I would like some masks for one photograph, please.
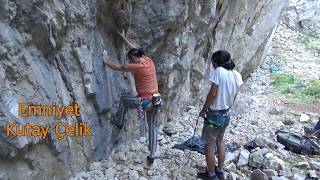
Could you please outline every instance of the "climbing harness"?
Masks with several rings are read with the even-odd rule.
[[[209,110],[207,113],[207,117],[206,117],[204,122],[207,126],[211,127],[216,128],[220,127],[228,123],[229,123],[230,119],[230,115],[228,110],[217,111]]]
[[[152,104],[154,107],[158,107],[162,105],[162,102],[160,93],[155,93],[157,94],[153,94],[152,99]]]
[[[140,114],[140,117],[143,116],[145,117],[145,114],[147,110],[148,109],[152,106],[151,108],[158,108],[159,110],[160,112],[160,108],[157,107],[161,107],[162,105],[161,95],[158,93],[152,95],[152,99],[151,100],[147,99],[138,98],[137,101],[138,99],[137,105],[138,103],[140,107],[135,107],[133,108],[139,109],[139,113],[143,113],[142,115]],[[111,123],[120,129],[124,126],[125,121],[123,117],[121,121],[120,121],[119,117],[113,116],[111,119]],[[141,109],[142,107],[142,111]],[[139,120],[141,120],[140,118]],[[145,123],[144,121],[143,123]],[[151,102],[151,105],[150,104]],[[126,110],[125,111],[126,113]]]
[[[148,99],[141,99],[140,103],[143,109],[147,109],[150,103],[150,100]]]

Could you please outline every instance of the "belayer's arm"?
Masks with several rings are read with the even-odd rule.
[[[208,94],[204,105],[200,113],[200,116],[204,117],[205,114],[213,102],[215,97],[217,93],[218,87],[219,86],[213,83],[212,84],[210,90]]]
[[[137,48],[134,44],[129,41],[125,36],[124,31],[122,33],[118,32],[117,32],[122,38],[126,44],[130,49],[135,48]]]

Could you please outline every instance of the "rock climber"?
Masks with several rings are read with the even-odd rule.
[[[127,54],[129,60],[129,64],[125,65],[121,65],[110,63],[108,55],[104,52],[103,59],[103,63],[110,68],[117,71],[126,72],[131,72],[133,75],[136,89],[138,96],[124,96],[120,97],[119,107],[117,111],[116,116],[113,117],[111,122],[115,125],[120,129],[124,126],[124,116],[127,108],[134,108],[138,110],[139,119],[140,125],[140,136],[145,136],[146,128],[145,121],[147,117],[148,129],[148,148],[150,153],[147,157],[148,161],[152,164],[154,159],[157,145],[157,139],[159,122],[158,121],[160,111],[161,103],[161,98],[158,90],[158,86],[155,67],[153,60],[145,55],[142,49],[136,48],[125,36],[124,32],[118,33],[129,47],[130,49]]]
[[[199,115],[199,116],[204,118],[204,124],[202,134],[202,138],[204,142],[205,146],[205,154],[207,165],[207,171],[203,173],[198,173],[198,177],[204,179],[224,179],[224,173],[223,169],[225,156],[224,140],[223,139],[226,127],[229,125],[230,117],[229,110],[233,104],[240,87],[243,83],[241,75],[234,69],[235,65],[228,51],[220,50],[213,53],[211,60],[214,68],[215,69],[210,78],[211,83],[211,87],[206,99],[205,103]],[[215,166],[215,150],[215,146],[217,146],[218,156],[218,166]]]

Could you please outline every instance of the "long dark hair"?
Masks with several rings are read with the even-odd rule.
[[[142,48],[137,49],[139,48],[132,48],[132,50],[131,48],[127,54],[128,58],[130,59],[134,58],[132,57],[138,58],[142,57],[144,54],[144,52]]]
[[[224,50],[221,50],[214,52],[211,59],[212,63],[217,65],[218,68],[220,66],[228,70],[233,70],[235,66],[235,64],[231,58],[231,57],[230,53]]]

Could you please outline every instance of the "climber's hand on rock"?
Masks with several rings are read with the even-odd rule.
[[[108,59],[104,58],[103,59],[103,63],[106,65],[108,65]]]
[[[118,31],[116,32],[123,38],[125,38],[125,33],[123,29],[121,33]]]
[[[102,59],[104,64],[107,65],[109,60],[108,54],[106,50],[104,50],[103,53],[103,58]]]
[[[137,48],[137,46],[129,41],[126,37],[125,32],[123,29],[121,33],[117,31],[118,35],[119,34],[126,44],[130,49],[133,48]]]

